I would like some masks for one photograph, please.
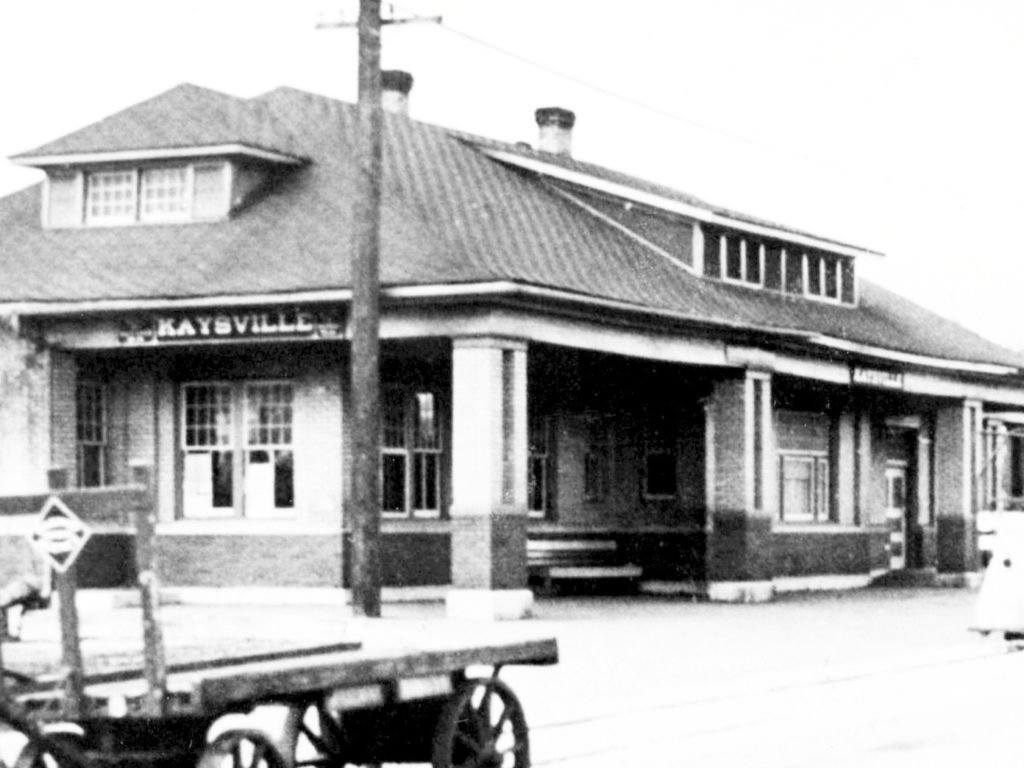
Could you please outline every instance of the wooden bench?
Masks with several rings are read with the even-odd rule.
[[[603,579],[636,580],[642,575],[642,568],[634,563],[624,562],[615,539],[603,538],[546,538],[542,539],[529,539],[527,543],[527,561],[530,577],[541,581],[545,592],[550,592],[552,583],[557,580],[582,579],[588,580]]]

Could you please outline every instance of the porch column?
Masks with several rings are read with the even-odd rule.
[[[453,344],[452,406],[453,410],[451,526],[452,589],[447,598],[447,614],[453,618],[526,618],[532,609],[532,592],[527,588],[526,549],[527,415],[526,342],[502,338],[456,339]]]
[[[717,381],[707,412],[708,457],[711,464],[708,469],[707,592],[711,601],[752,602],[770,600],[773,593],[772,522],[777,513],[778,492],[775,465],[775,436],[772,416],[771,375],[748,370],[743,378]]]
[[[936,415],[934,457],[935,511],[937,527],[937,568],[940,581],[961,585],[974,575],[979,565],[976,542],[975,519],[979,504],[981,459],[981,402],[966,400],[951,405],[940,407]]]

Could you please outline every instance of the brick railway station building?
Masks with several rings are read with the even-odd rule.
[[[684,193],[576,160],[571,156],[572,112],[538,109],[539,145],[501,143],[409,119],[401,90],[385,120],[382,225],[382,547],[386,585],[445,587],[451,600],[499,612],[528,604],[530,564],[562,562],[562,575],[627,573],[649,588],[693,589],[715,600],[766,600],[777,590],[858,586],[891,571],[961,582],[979,569],[974,516],[982,507],[1024,492],[1024,452],[992,450],[988,436],[1012,429],[1024,411],[1024,360],[858,276],[858,261],[878,254],[706,203]],[[45,171],[45,181],[0,200],[0,309],[6,318],[0,354],[0,495],[44,492],[48,468],[65,467],[77,487],[125,484],[136,461],[154,467],[162,580],[169,585],[337,585],[342,582],[345,519],[355,106],[286,87],[246,100],[185,84],[12,160]],[[100,525],[83,555],[82,578],[87,585],[130,581],[130,530]]]

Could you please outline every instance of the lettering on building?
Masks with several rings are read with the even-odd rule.
[[[904,376],[902,372],[881,369],[856,367],[852,368],[852,380],[854,384],[889,389],[904,389]]]
[[[342,321],[337,313],[318,310],[292,308],[287,309],[228,311],[182,313],[126,318],[120,322],[117,335],[119,344],[130,345],[176,342],[181,343],[241,339],[278,338],[340,338],[343,332]]]

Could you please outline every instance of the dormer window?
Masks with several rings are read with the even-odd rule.
[[[229,211],[230,165],[222,161],[134,168],[122,168],[80,172],[53,171],[48,178],[44,223],[49,227],[130,225],[136,223],[161,223],[212,220],[225,217]]]
[[[778,239],[729,230],[707,227],[704,236],[704,254],[703,275],[725,281],[818,300],[852,305],[856,304],[856,292],[854,259],[849,256],[818,250],[813,250]]]
[[[123,171],[90,173],[87,177],[87,192],[86,219],[88,223],[126,223],[135,220],[136,202],[136,171]]]
[[[764,249],[761,243],[744,238],[736,237],[729,237],[721,235],[719,245],[719,256],[722,263],[722,274],[729,280],[747,283],[758,286],[763,283],[763,273]]]
[[[829,299],[839,301],[841,294],[841,276],[838,258],[820,254],[804,254],[804,265],[807,277],[805,282],[807,294],[813,297]]]

